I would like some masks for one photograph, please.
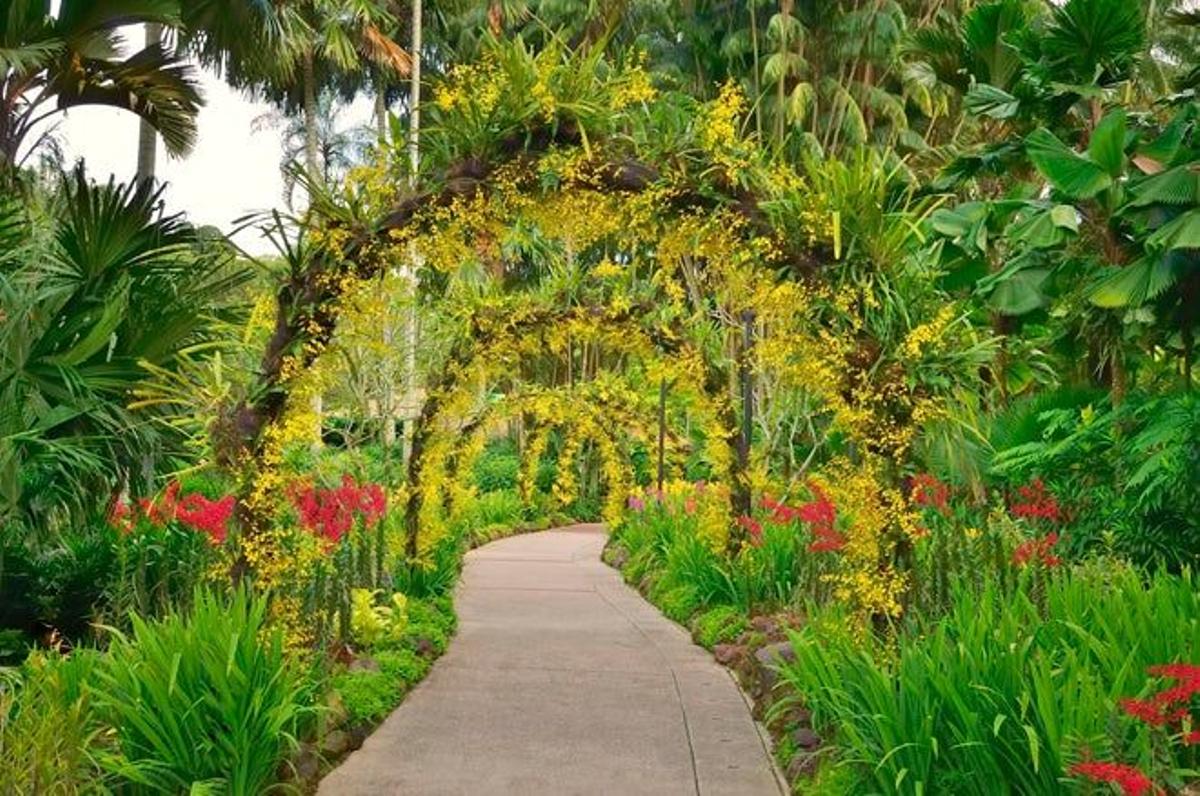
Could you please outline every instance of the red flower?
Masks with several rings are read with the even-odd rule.
[[[815,499],[788,511],[788,519],[797,519],[811,526],[814,537],[808,548],[811,552],[833,552],[843,549],[848,539],[835,528],[837,513],[836,506],[819,486],[810,482],[807,486]]]
[[[796,511],[796,516],[802,521],[818,527],[825,527],[832,526],[836,518],[836,507],[820,488],[813,484],[809,484],[809,489],[814,493],[814,500],[799,507]]]
[[[1182,742],[1186,745],[1196,745],[1200,744],[1200,731],[1194,730],[1183,735]]]
[[[132,508],[129,504],[117,499],[113,503],[108,515],[107,520],[108,524],[118,530],[123,534],[127,534],[132,532],[136,519]]]
[[[1059,540],[1059,534],[1052,532],[1041,538],[1028,540],[1022,543],[1014,550],[1013,561],[1016,566],[1025,566],[1032,562],[1039,563],[1048,568],[1058,567],[1062,562],[1061,558],[1051,552]]]
[[[1149,667],[1148,673],[1154,676],[1159,676],[1176,681],[1176,685],[1164,689],[1143,700],[1127,698],[1120,701],[1121,708],[1129,715],[1151,726],[1164,726],[1181,722],[1190,715],[1190,707],[1193,697],[1200,692],[1200,666],[1183,663],[1174,663]]]
[[[1097,783],[1112,783],[1118,785],[1126,796],[1142,796],[1153,792],[1154,786],[1150,779],[1141,771],[1135,767],[1119,763],[1084,761],[1071,766],[1070,773]]]
[[[799,510],[795,508],[782,504],[778,504],[772,511],[770,517],[771,521],[777,524],[784,525],[788,524],[799,518]]]
[[[233,495],[227,495],[218,500],[210,500],[197,492],[184,497],[176,509],[176,515],[179,521],[195,530],[203,532],[209,537],[209,541],[215,545],[224,544],[228,535],[228,523],[233,514],[235,506],[235,499]]]
[[[1118,701],[1121,709],[1130,716],[1152,726],[1161,726],[1167,724],[1167,719],[1160,708],[1148,700],[1141,700],[1130,698],[1125,698]]]
[[[1010,504],[1010,510],[1014,517],[1030,519],[1044,519],[1050,522],[1058,522],[1060,518],[1060,508],[1057,500],[1053,494],[1049,493],[1041,479],[1036,477],[1030,484],[1017,489],[1022,501]]]
[[[343,475],[341,486],[330,489],[323,489],[310,486],[296,487],[291,490],[291,499],[302,526],[333,544],[338,543],[353,526],[356,519],[360,519],[367,528],[371,527],[386,513],[386,496],[381,486],[377,484],[358,485],[351,475]]]
[[[172,481],[158,499],[143,498],[138,500],[139,511],[146,520],[156,527],[162,527],[175,520],[178,506],[178,495],[181,484],[177,481]]]
[[[814,529],[815,536],[814,541],[810,543],[808,549],[813,552],[834,552],[839,551],[844,548],[848,540],[843,534],[832,528],[823,528],[819,527]]]
[[[762,526],[760,522],[752,517],[746,515],[742,515],[737,519],[737,524],[746,530],[748,534],[750,543],[754,546],[760,546],[762,539]]]
[[[1152,666],[1147,669],[1148,673],[1155,676],[1164,677],[1182,681],[1200,681],[1200,665],[1184,663],[1173,663]]]
[[[930,473],[921,473],[913,477],[912,484],[912,498],[918,505],[935,509],[944,514],[948,513],[948,501],[950,493],[949,486]]]

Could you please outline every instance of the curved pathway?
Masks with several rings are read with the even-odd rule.
[[[769,756],[742,696],[729,674],[598,559],[606,539],[602,525],[584,525],[507,538],[469,553],[456,602],[460,617],[459,632],[429,675],[361,748],[321,783],[320,795],[410,794],[416,796],[452,794],[612,794],[780,796]]]

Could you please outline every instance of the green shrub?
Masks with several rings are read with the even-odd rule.
[[[462,542],[452,534],[437,544],[428,560],[420,561],[402,561],[397,568],[393,579],[397,591],[401,591],[410,598],[426,598],[447,594],[457,583],[462,563]]]
[[[466,520],[471,527],[499,526],[510,528],[519,524],[524,518],[524,504],[519,494],[514,490],[488,492],[477,497]]]
[[[22,537],[18,528],[6,528],[0,535],[0,627],[31,631],[43,624],[52,627],[69,638],[77,640],[87,636],[96,610],[110,599],[110,585],[116,583],[114,572],[119,541],[115,532],[100,520],[85,524],[70,533],[43,539],[35,533]],[[154,573],[148,573],[142,582],[150,581]]]
[[[451,635],[454,631],[457,619],[453,609],[453,603],[447,594],[433,599],[414,600],[409,603],[409,621],[411,625],[432,626],[439,630],[443,635]]]
[[[482,494],[504,490],[515,490],[519,484],[521,460],[514,443],[506,438],[489,441],[483,453],[476,461],[473,470],[475,485]]]
[[[427,647],[435,655],[441,655],[445,650],[448,644],[448,638],[445,632],[435,625],[431,624],[414,624],[409,626],[401,642],[403,647],[415,651],[420,651]]]
[[[472,532],[472,537],[475,544],[481,544],[502,538],[509,534],[512,529],[511,526],[500,524],[484,525],[476,529]]]
[[[679,584],[663,589],[661,581],[653,591],[651,596],[664,615],[676,622],[685,624],[702,605],[695,588],[688,584]]]
[[[198,785],[212,785],[232,794],[259,794],[272,783],[279,764],[295,741],[294,728],[305,707],[300,701],[303,683],[285,659],[280,632],[265,629],[266,601],[240,591],[229,600],[198,591],[190,615],[173,612],[157,622],[132,617],[132,636],[116,638],[96,681],[97,706],[103,718],[115,729],[117,752],[103,758],[105,767],[146,792],[179,793]]]
[[[382,671],[382,663],[380,671],[348,671],[335,675],[331,684],[353,723],[373,723],[385,717],[399,704],[405,691],[405,683],[391,673]]]
[[[26,631],[17,629],[0,630],[0,667],[17,664],[26,658],[33,641]]]
[[[374,656],[382,671],[394,680],[409,686],[419,682],[429,670],[430,662],[409,649],[382,650]]]
[[[1128,567],[1107,563],[1060,573],[1048,582],[1027,578],[1014,593],[995,587],[959,590],[948,616],[916,620],[900,631],[896,645],[852,634],[837,609],[813,610],[807,627],[792,637],[797,659],[780,670],[818,723],[833,730],[842,758],[850,763],[859,780],[853,792],[904,793],[991,793],[1002,782],[1010,793],[1059,795],[1068,767],[1084,755],[1136,764],[1148,771],[1166,755],[1168,768],[1196,767],[1196,751],[1172,751],[1152,742],[1150,730],[1119,711],[1118,700],[1142,694],[1149,665],[1196,660],[1200,652],[1200,595],[1194,578],[1159,574],[1148,582]]]
[[[87,686],[92,679],[100,655],[88,650],[80,650],[68,657],[36,653],[19,669],[0,669],[0,794],[71,794],[89,792],[97,786],[101,774],[89,754],[92,741],[99,731]]]
[[[715,645],[732,641],[742,634],[749,626],[748,617],[733,606],[719,606],[703,612],[694,620],[694,633],[696,640],[700,645],[710,649]]]

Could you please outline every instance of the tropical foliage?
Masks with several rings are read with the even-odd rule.
[[[1200,134],[1195,13],[1185,3],[1108,0],[945,2],[457,2],[424,11],[424,42],[414,47],[411,8],[383,2],[223,3],[136,3],[111,15],[85,4],[16,3],[0,20],[0,404],[0,660],[0,789],[262,792],[286,782],[305,788],[346,749],[328,739],[366,734],[426,672],[455,629],[451,597],[465,549],[505,534],[585,518],[610,524],[609,560],[657,605],[751,681],[797,791],[823,793],[1062,793],[1114,785],[1131,794],[1195,788],[1200,652],[1193,571],[1200,560],[1200,414],[1194,353],[1200,302]],[[309,195],[305,209],[251,216],[279,253],[256,259],[163,209],[162,186],[24,169],[48,112],[90,101],[126,107],[155,124],[173,152],[187,151],[197,104],[186,55],[277,104],[287,133],[284,170]],[[122,55],[117,22],[165,24],[171,46]],[[333,121],[360,90],[377,98],[374,130],[348,133]],[[423,62],[425,79],[397,105],[397,81]]]

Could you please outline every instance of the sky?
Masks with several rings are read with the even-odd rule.
[[[250,212],[283,206],[283,183],[280,171],[282,129],[252,130],[255,119],[271,110],[268,104],[254,101],[232,89],[212,73],[200,72],[202,92],[206,102],[198,118],[198,142],[190,155],[182,160],[168,157],[160,139],[157,161],[157,176],[168,184],[164,194],[168,212],[184,212],[195,225],[213,225],[229,233],[234,220]],[[68,110],[58,129],[69,165],[82,156],[92,179],[104,182],[111,173],[120,181],[131,179],[136,171],[138,116],[111,108],[79,107]],[[241,232],[234,240],[252,254],[272,253],[272,246],[253,229]],[[351,107],[345,122],[354,123],[370,119],[370,101],[359,99]],[[129,34],[129,42],[140,44],[141,34]]]
[[[198,225],[212,224],[228,232],[234,220],[250,211],[282,206],[283,183],[280,173],[281,131],[276,128],[252,132],[253,119],[269,111],[269,106],[245,98],[211,74],[203,74],[202,88],[206,103],[198,118],[199,137],[192,153],[184,159],[168,158],[160,139],[157,161],[157,176],[167,183],[165,199],[169,212],[185,211],[190,221]],[[138,117],[131,113],[100,107],[80,107],[69,110],[59,129],[68,163],[84,157],[89,175],[96,181],[106,180],[111,173],[120,181],[131,179],[136,171]],[[259,240],[256,232],[246,232],[237,242],[254,254],[269,251],[269,243]]]

